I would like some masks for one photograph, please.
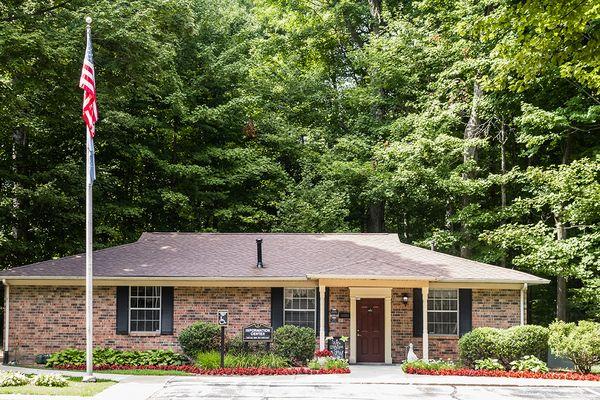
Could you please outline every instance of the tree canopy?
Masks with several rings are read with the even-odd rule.
[[[0,3],[0,266],[4,268],[71,254],[84,250],[84,126],[80,118],[81,90],[77,87],[84,50],[85,15],[91,15],[100,119],[95,140],[97,177],[94,187],[96,249],[134,241],[144,231],[176,231],[395,232],[404,242],[549,277],[553,284],[529,290],[533,322],[546,323],[554,319],[600,318],[600,8],[596,1],[428,0],[133,0],[129,1],[21,0]]]

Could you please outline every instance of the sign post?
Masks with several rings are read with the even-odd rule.
[[[225,329],[228,324],[228,310],[219,310],[217,314],[218,320],[218,324],[221,328],[221,333],[220,356],[220,367],[224,369],[225,347]]]

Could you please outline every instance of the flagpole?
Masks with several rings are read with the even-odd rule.
[[[93,253],[93,216],[92,191],[91,162],[91,135],[88,127],[86,127],[86,236],[86,332],[86,373],[83,379],[86,382],[95,382],[96,380],[93,374]],[[87,26],[86,31],[88,42],[91,34],[91,17],[86,17]]]

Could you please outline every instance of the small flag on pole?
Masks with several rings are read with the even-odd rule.
[[[87,33],[87,42],[86,49],[79,86],[84,91],[83,100],[83,109],[82,116],[87,128],[88,142],[90,154],[90,162],[89,171],[87,171],[89,185],[96,179],[95,169],[94,148],[93,139],[95,135],[95,124],[98,119],[96,96],[95,77],[93,59],[91,36],[91,30],[88,22]]]

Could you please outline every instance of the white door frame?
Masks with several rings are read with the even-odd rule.
[[[352,364],[356,363],[357,353],[357,341],[356,337],[357,317],[357,310],[356,301],[362,298],[384,298],[384,362],[387,364],[392,364],[392,337],[391,304],[392,288],[364,287],[350,287],[350,356],[349,360]]]

